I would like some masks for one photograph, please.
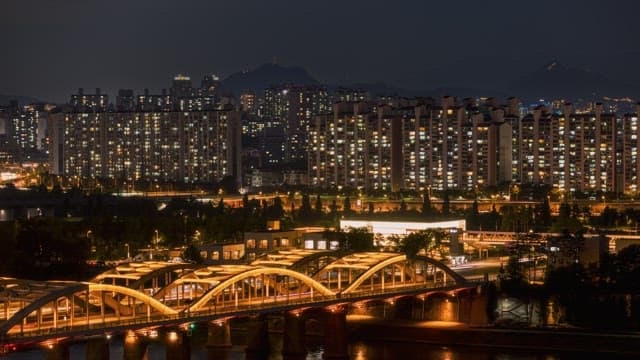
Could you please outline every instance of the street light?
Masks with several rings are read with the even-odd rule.
[[[89,242],[90,240],[90,248],[92,253],[94,253],[96,252],[96,248],[94,244],[93,243],[93,234],[92,230],[88,230],[86,233],[86,237]]]
[[[127,259],[130,259],[130,248],[128,243],[123,244],[126,246],[127,250],[126,255],[127,255]]]
[[[153,248],[150,252],[150,260],[153,260],[153,252],[157,250],[158,244],[158,240],[159,234],[157,229],[155,229],[154,232],[155,234],[154,249]]]

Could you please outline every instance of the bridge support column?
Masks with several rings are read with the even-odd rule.
[[[126,335],[124,339],[123,350],[123,360],[141,360],[147,358],[147,342],[140,336],[138,336],[134,331],[129,331]]]
[[[54,344],[50,344],[45,347],[45,360],[69,360],[70,358],[68,345],[64,343],[56,343]]]
[[[86,360],[110,360],[109,347],[109,343],[107,339],[101,338],[91,339],[87,341],[86,346]]]
[[[284,313],[285,317],[283,339],[282,355],[288,358],[294,359],[306,357],[305,341],[305,321],[300,312],[288,311]]]
[[[245,350],[247,357],[253,357],[260,358],[266,356],[270,351],[268,328],[268,323],[265,315],[259,315],[250,317],[247,323],[247,342]]]
[[[346,310],[344,306],[333,306],[326,310],[326,314],[325,343],[323,358],[328,359],[348,359],[348,349],[346,323]]]
[[[485,326],[489,324],[489,320],[488,315],[486,310],[488,306],[488,295],[484,293],[480,294],[475,294],[468,297],[468,302],[470,302],[469,309],[469,319],[468,324],[474,326]]]
[[[225,319],[221,319],[215,321],[208,324],[208,332],[207,347],[212,348],[230,348],[232,345],[231,341],[230,328],[229,321]]]
[[[173,330],[169,330],[166,335],[166,359],[185,360],[189,360],[191,356],[190,347],[190,339],[187,334],[187,332],[181,329],[177,329]]]
[[[208,323],[207,352],[208,360],[229,359],[229,352],[232,346],[229,321],[226,319],[221,319]]]
[[[387,300],[383,302],[383,318],[386,320],[392,320],[396,318],[396,306],[395,301],[391,300]]]

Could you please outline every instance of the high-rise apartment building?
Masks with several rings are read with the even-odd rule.
[[[521,120],[520,147],[521,178],[517,179],[522,182],[539,183],[555,186],[561,191],[569,193],[579,191],[621,191],[616,183],[617,174],[616,165],[616,132],[617,122],[615,114],[604,113],[601,106],[596,106],[595,112],[583,113],[573,113],[571,104],[565,104],[562,112],[552,114],[542,105]]]
[[[618,168],[619,180],[617,184],[618,188],[622,188],[624,192],[636,194],[640,189],[640,124],[639,120],[640,108],[640,102],[637,106],[637,112],[626,114],[621,118],[621,123],[619,127],[618,150],[619,148],[616,166]]]
[[[391,177],[390,162],[380,157],[381,151],[386,158],[391,155],[390,148],[382,151],[387,145],[385,141],[391,141],[386,137],[389,130],[380,123],[385,121],[378,118],[376,111],[370,103],[364,102],[352,103],[342,102],[333,104],[333,114],[316,116],[314,124],[310,127],[309,138],[309,146],[310,152],[308,157],[309,179],[311,185],[336,187],[340,188],[347,187],[357,189],[390,189]],[[375,167],[370,166],[375,163]]]
[[[83,88],[79,88],[77,94],[72,94],[69,104],[73,107],[74,111],[91,112],[106,111],[109,105],[108,95],[101,93],[101,88],[96,88],[95,94],[85,94]]]
[[[21,105],[14,101],[8,106],[0,109],[0,151],[3,153],[2,158],[8,161],[38,161],[42,159],[45,154],[45,150],[46,141],[45,137],[48,112],[46,104],[39,104]]]
[[[398,191],[404,189],[418,190],[473,189],[479,185],[494,185],[497,180],[497,129],[488,116],[469,103],[463,106],[456,106],[451,97],[444,97],[440,105],[435,105],[431,99],[417,99],[400,107],[363,102],[346,102],[334,104],[334,114],[317,117],[310,131],[309,178],[312,184],[322,186],[343,186],[371,190],[377,189]]]
[[[328,93],[324,87],[316,86],[299,86],[287,85],[267,88],[264,93],[264,101],[261,105],[262,109],[259,113],[259,117],[265,129],[265,135],[272,134],[276,131],[268,128],[278,128],[282,129],[283,140],[278,145],[282,149],[261,149],[266,153],[282,153],[282,162],[286,163],[303,161],[306,159],[307,137],[310,123],[315,116],[330,112],[330,102]]]
[[[171,181],[188,183],[217,181],[228,175],[240,178],[240,114],[232,109],[209,111],[123,112],[62,112],[51,114],[50,121],[51,152],[50,157],[51,173],[84,178],[110,178],[132,181],[142,180],[157,182]]]
[[[521,119],[518,98],[509,98],[507,104],[502,105],[492,98],[479,100],[467,99],[458,104],[453,97],[443,97],[438,105],[431,99],[401,100],[383,103],[361,102],[345,102],[334,105],[334,114],[317,117],[311,127],[308,166],[310,183],[319,186],[348,186],[360,189],[407,189],[420,191],[453,189],[474,190],[482,187],[515,182],[545,184],[564,192],[611,191],[635,191],[638,186],[638,162],[637,115],[632,114],[619,121],[615,114],[604,112],[601,104],[595,104],[593,112],[576,113],[570,104],[564,104],[561,111],[553,113],[543,106],[539,106]]]

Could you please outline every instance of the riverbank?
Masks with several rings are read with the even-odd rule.
[[[504,329],[481,327],[470,327],[462,323],[400,320],[382,320],[367,318],[349,318],[350,340],[407,342],[457,346],[496,347],[519,349],[534,349],[554,351],[589,352],[604,354],[611,354],[640,357],[640,332],[634,333],[612,333],[598,332],[576,329]]]

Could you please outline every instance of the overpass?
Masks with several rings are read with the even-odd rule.
[[[534,233],[532,234],[526,233],[491,231],[470,231],[468,230],[463,232],[462,236],[460,241],[465,243],[477,249],[481,250],[489,246],[504,246],[513,243],[523,242],[527,244],[546,245],[549,239],[562,236],[562,233]],[[640,244],[640,236],[635,231],[628,233],[606,233],[602,235],[608,239],[608,249],[609,253],[614,254],[626,246],[633,244]],[[590,233],[584,237],[592,237],[601,235]]]
[[[7,352],[24,344],[55,344],[65,339],[107,335],[120,332],[147,332],[152,329],[171,328],[186,329],[193,323],[207,323],[214,329],[211,341],[215,344],[228,343],[228,320],[235,317],[256,316],[274,313],[300,314],[311,309],[324,309],[332,316],[338,316],[336,326],[344,325],[345,308],[350,305],[378,301],[390,301],[405,297],[425,297],[435,293],[452,293],[475,288],[476,284],[471,283],[439,261],[426,257],[407,258],[404,254],[384,252],[349,253],[314,250],[290,250],[270,254],[248,265],[227,265],[205,266],[159,262],[128,263],[113,268],[87,282],[46,281],[42,282],[0,277],[0,338],[3,351]],[[223,327],[227,329],[216,333],[215,327]],[[346,331],[338,328],[337,333]]]

